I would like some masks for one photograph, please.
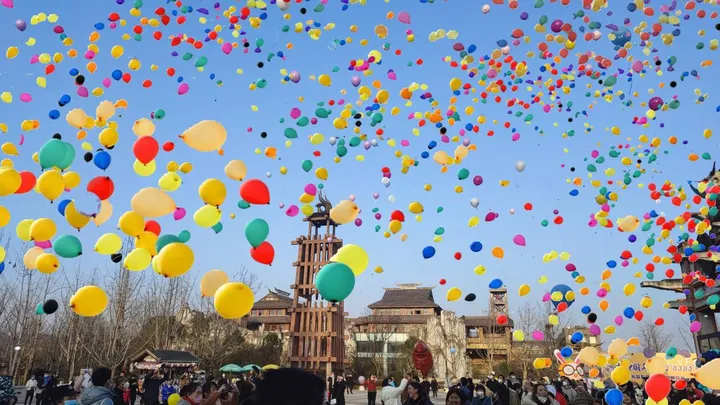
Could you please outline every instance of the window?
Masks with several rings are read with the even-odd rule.
[[[421,315],[422,311],[420,310],[415,310],[414,313],[416,315]]]
[[[473,338],[478,338],[478,329],[474,328],[468,330],[468,337]]]

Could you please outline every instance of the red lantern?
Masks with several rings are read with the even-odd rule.
[[[111,197],[114,192],[114,184],[110,177],[106,176],[98,176],[90,181],[87,185],[87,191],[96,195],[98,199],[102,201],[106,200]]]
[[[146,221],[144,230],[147,231],[151,232],[159,236],[161,232],[161,227],[158,222],[157,222],[153,220],[149,220],[147,221]]]
[[[156,139],[151,136],[143,136],[136,140],[133,146],[133,153],[137,160],[146,165],[154,160],[157,155],[159,151],[159,145]]]
[[[244,182],[240,188],[240,195],[242,199],[251,204],[264,204],[266,205],[270,203],[270,193],[266,184],[260,180],[256,179],[251,179]]]
[[[31,172],[27,171],[24,171],[19,173],[21,177],[21,185],[19,189],[14,194],[23,194],[33,190],[36,184],[36,179],[35,175]]]
[[[255,248],[251,248],[250,252],[253,259],[259,263],[268,265],[272,264],[275,255],[274,248],[269,242],[265,241]]]
[[[671,382],[668,377],[662,374],[652,374],[648,379],[645,384],[645,390],[648,395],[653,401],[658,402],[667,397],[671,390]]]
[[[413,349],[413,364],[416,369],[420,371],[423,376],[427,376],[427,375],[433,367],[433,359],[432,354],[429,348],[425,342],[418,340]]]

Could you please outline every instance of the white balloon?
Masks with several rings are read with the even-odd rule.
[[[473,197],[470,201],[471,206],[474,206],[472,207],[477,208],[479,204],[479,200],[477,198]]]
[[[486,4],[482,6],[482,12],[486,14],[490,11],[490,6],[487,4]]]
[[[515,167],[518,172],[520,172],[524,171],[526,164],[525,166],[525,162],[520,160],[515,163]]]
[[[388,198],[388,199],[390,203],[394,203],[396,201],[396,197],[394,195],[390,195]]]
[[[290,7],[290,0],[277,0],[276,3],[276,4],[280,10],[285,11]]]
[[[510,209],[509,212],[512,216],[515,212],[515,209]]]
[[[333,136],[329,138],[329,141],[330,145],[335,145],[337,141],[337,138]]]

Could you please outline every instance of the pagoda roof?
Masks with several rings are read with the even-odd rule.
[[[419,287],[419,285],[412,285],[410,286],[402,286],[399,288],[384,288],[385,292],[381,300],[368,305],[369,309],[384,308],[441,308],[434,300],[432,292],[433,287]]]
[[[269,291],[268,294],[253,304],[253,309],[276,309],[291,308],[293,300],[289,296],[289,294],[281,290],[274,291]]]
[[[433,315],[371,315],[355,318],[350,321],[356,325],[387,324],[426,324],[427,320],[435,316]]]

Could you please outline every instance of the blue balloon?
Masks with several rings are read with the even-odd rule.
[[[95,166],[102,170],[106,170],[110,165],[111,161],[111,155],[107,152],[103,150],[96,153],[94,156],[93,163],[94,161]]]
[[[618,405],[622,404],[623,399],[623,395],[621,391],[615,388],[607,391],[604,398],[606,403],[609,405]]]
[[[71,102],[71,97],[67,94],[65,94],[61,96],[58,102],[59,106],[63,107],[64,106]]]
[[[2,274],[2,272],[3,272],[5,268],[5,264],[4,262],[0,262],[0,274]]]
[[[479,241],[475,241],[471,243],[470,248],[473,252],[479,252],[482,250],[483,246]]]
[[[573,352],[572,348],[568,347],[563,347],[560,351],[561,355],[566,358],[571,357]]]
[[[556,292],[560,292],[562,295],[562,299],[558,301],[551,300],[556,309],[561,303],[565,302],[568,308],[574,303],[575,299],[568,300],[566,296],[568,292],[573,290],[568,286],[563,284],[559,284],[555,286],[550,291],[551,295]]]
[[[633,308],[629,307],[628,307],[626,308],[625,308],[623,313],[625,317],[629,319],[633,318],[635,311]]]
[[[498,279],[495,279],[491,281],[489,285],[489,288],[494,289],[502,287],[503,283],[502,280]]]
[[[612,260],[610,261],[609,261],[605,264],[610,268],[615,268],[617,265],[616,261]]]
[[[584,337],[583,333],[579,332],[575,332],[571,337],[571,342],[574,344],[576,344],[583,341]]]
[[[64,216],[65,215],[64,213],[67,206],[71,201],[70,199],[67,199],[60,202],[57,207],[60,214]]]
[[[60,117],[60,112],[57,110],[54,109],[50,111],[48,115],[50,119],[56,120],[57,119]]]
[[[436,252],[435,248],[431,246],[426,246],[428,247],[423,248],[422,253],[424,259],[428,259],[433,257],[434,256]]]
[[[588,314],[591,312],[591,308],[588,306],[584,306],[581,310],[582,313],[587,315]]]
[[[118,81],[122,79],[122,71],[116,69],[111,73],[111,77],[115,80]]]

